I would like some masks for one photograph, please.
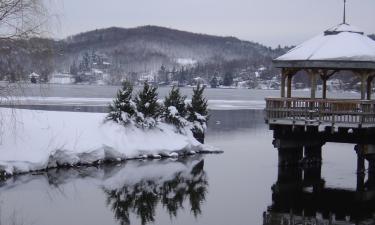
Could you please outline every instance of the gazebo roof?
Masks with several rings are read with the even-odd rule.
[[[358,29],[348,24],[344,23],[327,30],[323,33],[301,44],[274,60],[275,67],[286,68],[317,68],[340,69],[375,69],[375,42]]]

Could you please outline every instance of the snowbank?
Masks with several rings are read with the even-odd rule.
[[[0,171],[8,175],[46,169],[61,166],[68,166],[99,163],[105,160],[121,160],[151,156],[155,157],[166,156],[176,156],[176,153],[186,153],[203,151],[213,149],[201,144],[195,140],[191,132],[187,130],[185,135],[174,132],[174,127],[163,123],[151,130],[144,130],[133,127],[126,128],[113,122],[103,123],[106,114],[97,113],[62,112],[0,109],[1,126],[0,143]]]

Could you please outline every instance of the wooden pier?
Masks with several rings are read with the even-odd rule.
[[[359,128],[375,127],[375,101],[369,100],[337,99],[320,99],[298,98],[266,98],[266,122],[271,125],[274,124],[311,126],[329,126],[333,128],[336,127]]]

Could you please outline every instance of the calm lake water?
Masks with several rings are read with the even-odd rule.
[[[16,86],[11,94],[21,96],[32,96],[55,97],[84,98],[113,98],[120,87],[118,86],[85,85],[68,85],[46,84],[24,84],[22,85]],[[277,97],[281,94],[279,90],[265,90],[243,89],[218,89],[206,88],[205,93],[208,100],[230,100],[241,101],[262,100],[266,97]],[[328,92],[327,97],[352,98],[358,98],[360,97],[359,93],[345,92]],[[159,93],[159,97],[163,98],[167,95],[171,88],[171,87],[158,87]],[[293,90],[293,96],[310,96],[310,92],[305,90]],[[187,95],[189,99],[192,94],[192,87],[183,87],[181,90],[182,94]],[[141,87],[135,87],[135,92],[139,91]],[[317,96],[322,93],[318,90]]]
[[[53,170],[46,173],[19,176],[0,183],[0,212],[2,224],[10,224],[13,220],[14,224],[61,225],[73,225],[152,224],[165,225],[169,224],[188,225],[198,224],[205,225],[241,225],[245,224],[262,225],[265,217],[268,224],[288,224],[282,221],[288,216],[297,217],[304,215],[308,217],[327,219],[329,215],[335,214],[337,220],[347,220],[352,222],[343,224],[360,224],[359,221],[371,221],[374,203],[366,200],[359,209],[356,200],[356,155],[352,144],[326,144],[323,148],[323,164],[321,170],[321,179],[315,180],[310,184],[301,185],[300,180],[281,179],[278,175],[277,153],[272,144],[272,133],[264,123],[262,110],[233,110],[231,111],[212,111],[206,142],[223,150],[225,154],[196,156],[175,161],[170,160],[150,161],[133,161],[120,165],[109,165],[98,168],[93,167],[67,170]],[[295,169],[287,173],[286,178],[295,174],[302,174],[301,169]],[[311,190],[318,187],[318,192]],[[371,200],[371,191],[368,196]]]

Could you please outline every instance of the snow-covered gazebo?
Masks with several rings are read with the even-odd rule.
[[[285,97],[285,84],[287,79],[287,97],[291,98],[291,81],[294,75],[300,70],[304,70],[309,74],[311,81],[311,98],[315,98],[316,84],[316,80],[319,76],[322,80],[323,86],[323,94],[322,98],[326,99],[326,80],[335,73],[344,70],[349,70],[361,78],[361,99],[364,101],[367,89],[367,99],[371,100],[371,84],[372,80],[375,75],[375,42],[358,29],[348,24],[344,23],[329,29],[319,35],[294,48],[274,61],[276,67],[282,68],[281,93],[281,97]]]
[[[274,60],[274,65],[282,70],[281,83],[281,98],[267,98],[266,103],[267,120],[269,124],[290,124],[319,125],[327,123],[333,126],[337,124],[348,127],[361,127],[365,126],[375,127],[375,101],[371,101],[372,81],[375,76],[375,42],[366,35],[361,30],[346,23],[344,15],[344,22],[301,44]],[[331,76],[340,71],[351,71],[353,75],[360,77],[361,89],[361,100],[345,99],[327,99],[327,81]],[[311,87],[311,94],[310,98],[292,98],[292,78],[300,71],[305,71],[309,76]],[[316,96],[317,78],[322,80],[323,87],[321,99]]]

